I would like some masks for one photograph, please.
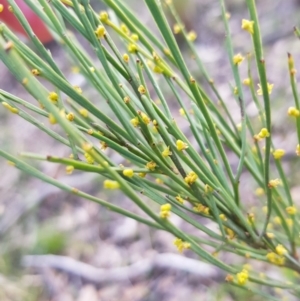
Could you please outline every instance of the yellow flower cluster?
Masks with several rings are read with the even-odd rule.
[[[163,157],[167,157],[172,155],[172,151],[171,153],[170,148],[169,146],[163,150],[162,155]]]
[[[139,93],[143,95],[144,94],[146,93],[146,90],[144,86],[142,85],[141,84],[138,88]]]
[[[249,78],[247,78],[243,80],[243,84],[246,86],[250,86],[251,82],[251,79]]]
[[[258,135],[257,135],[259,139],[263,139],[270,136],[270,134],[267,128],[262,128]]]
[[[168,218],[170,216],[170,212],[172,208],[171,204],[165,204],[161,206],[160,209],[160,217],[164,219]]]
[[[141,112],[140,115],[144,123],[147,125],[149,124],[151,120],[145,113]]]
[[[250,21],[245,19],[242,20],[242,24],[241,28],[246,31],[248,31],[252,36],[254,33],[254,21]]]
[[[58,100],[58,94],[55,92],[50,92],[48,96],[48,99],[52,101],[54,103],[56,103]]]
[[[285,155],[285,151],[282,149],[278,149],[274,151],[273,150],[273,155],[274,159],[279,160]]]
[[[233,61],[234,65],[239,65],[244,59],[244,58],[240,53],[238,54],[233,57]]]
[[[72,122],[75,118],[75,116],[73,112],[71,112],[66,115],[66,119]]]
[[[294,107],[289,107],[288,111],[288,115],[294,117],[299,117],[300,115],[300,111]]]
[[[105,11],[101,11],[99,15],[99,18],[101,22],[107,22],[109,18],[108,15],[109,14]]]
[[[237,273],[236,278],[237,276],[237,283],[240,285],[245,285],[248,280],[249,276],[248,271],[245,269],[244,268],[241,272]]]
[[[297,156],[300,156],[300,144],[298,144],[296,148],[296,151],[295,152]]]
[[[123,175],[127,177],[132,178],[134,175],[134,171],[131,169],[124,169],[123,171]]]
[[[79,108],[79,112],[83,117],[87,118],[85,117],[88,117],[88,111],[86,109],[82,108],[80,110]]]
[[[267,83],[268,94],[270,95],[272,92],[274,84]],[[259,89],[257,90],[257,94],[259,95],[263,95],[263,92],[260,84],[258,84]]]
[[[153,161],[151,161],[146,164],[146,168],[152,171],[156,170],[155,169],[157,164]]]
[[[193,209],[194,211],[208,215],[209,215],[210,212],[208,207],[205,206],[201,204],[197,204],[197,206],[193,207]]]
[[[99,25],[95,31],[95,33],[97,37],[98,39],[99,37],[99,39],[104,37],[106,32],[104,27],[105,26]]]
[[[116,181],[109,180],[105,180],[103,184],[104,188],[106,189],[115,190],[113,189],[118,189],[120,186],[118,182]]]
[[[137,127],[139,124],[139,119],[140,118],[136,117],[132,119],[131,118],[130,123],[135,127]]]
[[[184,203],[184,199],[179,195],[174,198],[180,203],[183,204]]]
[[[74,170],[74,166],[70,165],[69,165],[67,166],[66,167],[66,174],[70,175],[71,174],[72,174]]]
[[[189,173],[184,179],[184,180],[187,184],[191,185],[196,181],[198,177],[196,173],[192,171],[192,172]]]
[[[270,180],[268,184],[268,187],[271,188],[275,188],[280,185],[282,184],[281,180],[277,178],[277,179]]]
[[[180,151],[184,150],[188,148],[188,144],[184,142],[181,140],[177,140],[176,142],[176,146],[179,151]]]
[[[187,35],[187,39],[192,42],[194,42],[196,40],[197,36],[196,32],[192,30],[193,31],[190,31]]]
[[[279,255],[273,252],[269,252],[266,256],[269,262],[270,261],[272,263],[280,266],[284,264],[285,262],[285,257]]]
[[[87,163],[92,164],[94,163],[94,160],[92,156],[88,153],[84,153],[84,157],[86,158]]]
[[[286,212],[290,215],[295,215],[297,212],[297,208],[294,206],[288,206],[290,207],[286,207]]]
[[[189,249],[191,245],[190,243],[180,240],[182,239],[177,238],[174,240],[174,244],[177,248],[180,253],[182,253],[185,249]]]
[[[228,234],[230,240],[231,239],[232,240],[235,236],[235,232],[231,229],[227,227],[224,227],[226,233]]]

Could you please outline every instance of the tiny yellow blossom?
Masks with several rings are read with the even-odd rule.
[[[289,227],[292,227],[294,222],[293,223],[293,219],[289,218],[288,219],[287,217],[286,222]]]
[[[109,18],[108,13],[105,11],[101,11],[99,14],[99,18],[101,22],[107,22]]]
[[[179,34],[181,32],[181,28],[179,24],[174,24],[173,26],[173,30],[174,34]]]
[[[184,179],[184,180],[188,185],[192,185],[195,181],[196,183],[196,181],[198,177],[196,173],[192,171],[192,172],[189,173]]]
[[[284,245],[278,244],[275,249],[276,249],[276,253],[281,256],[287,254],[287,250],[282,246]]]
[[[268,184],[268,187],[271,188],[275,188],[280,185],[282,184],[280,183],[282,183],[280,179],[272,179],[274,180],[270,180]]]
[[[92,156],[88,153],[84,153],[84,156],[87,162],[87,163],[92,164],[94,163],[94,160]]]
[[[56,124],[57,122],[56,118],[53,116],[54,115],[50,113],[49,116],[49,120],[50,124]]]
[[[251,79],[249,78],[247,78],[243,80],[243,84],[246,86],[250,86],[251,82]]]
[[[162,68],[157,65],[156,64],[153,68],[153,70],[155,73],[162,74],[164,71]]]
[[[135,53],[138,49],[137,45],[132,43],[130,43],[127,47],[128,52],[131,53]]]
[[[278,225],[281,225],[282,222],[280,217],[279,216],[275,216],[273,219],[274,223]]]
[[[233,88],[233,93],[234,95],[238,95],[238,88],[236,87]]]
[[[164,183],[162,179],[158,178],[156,178],[155,181],[157,184],[161,184],[160,185]]]
[[[274,84],[267,83],[268,94],[270,95],[272,92],[272,91]],[[259,89],[257,90],[257,94],[259,95],[263,95],[263,92],[260,84],[258,84]]]
[[[74,170],[74,166],[70,165],[69,165],[67,166],[66,167],[66,174],[70,175],[71,174],[72,174]]]
[[[295,152],[297,156],[300,156],[300,145],[298,144],[296,148],[296,151]]]
[[[142,85],[141,84],[138,88],[139,93],[143,95],[144,94],[146,93],[146,90],[144,86]]]
[[[193,31],[190,31],[187,35],[187,39],[192,42],[194,42],[197,38],[197,33],[196,32],[192,30]]]
[[[180,151],[184,150],[188,148],[188,144],[184,142],[181,140],[177,140],[176,142],[176,146],[179,151]]]
[[[270,134],[267,128],[262,128],[258,135],[259,138],[262,139],[270,136]]]
[[[171,156],[172,154],[171,150],[170,152],[170,148],[168,145],[167,149],[166,147],[162,153],[162,156],[165,157]]]
[[[189,249],[191,245],[190,243],[182,241],[181,239],[177,238],[174,240],[174,244],[177,248],[180,253],[182,253],[185,249]]]
[[[228,274],[227,276],[226,274],[225,281],[228,282],[233,282],[234,278],[232,275]]]
[[[295,215],[297,212],[297,208],[294,206],[290,206],[286,208],[286,212],[290,215]]]
[[[235,236],[235,232],[231,229],[227,227],[224,227],[226,233],[228,234],[230,240],[231,239],[232,240]]]
[[[146,125],[150,123],[151,120],[145,113],[141,112],[140,115],[143,121]]]
[[[33,75],[38,76],[40,75],[40,71],[37,69],[32,69],[31,72]]]
[[[238,54],[233,57],[233,61],[234,65],[239,65],[244,59],[244,58],[240,53]]]
[[[0,14],[4,9],[4,5],[2,4],[0,4]]]
[[[282,149],[278,149],[274,151],[273,150],[273,155],[274,159],[279,160],[285,155],[285,151]]]
[[[294,117],[299,117],[300,115],[300,111],[294,107],[289,107],[288,111],[288,115]]]
[[[182,107],[181,109],[180,107],[179,112],[181,116],[185,116],[185,111]]]
[[[79,86],[75,85],[73,86],[76,92],[80,94],[82,94],[82,90]]]
[[[106,32],[104,27],[105,26],[99,25],[95,31],[95,33],[97,37],[98,39],[99,37],[99,39],[104,37]]]
[[[179,203],[183,204],[184,203],[184,199],[179,195],[178,194],[175,198]]]
[[[82,108],[78,110],[80,111],[79,112],[83,117],[87,118],[88,116],[88,111],[86,109]]]
[[[140,173],[138,173],[138,175],[139,177],[144,178],[146,175],[146,173],[142,172]]]
[[[125,96],[123,99],[125,104],[128,104],[130,101],[130,97],[129,96]]]
[[[130,58],[128,54],[126,53],[124,54],[123,55],[123,60],[127,63],[128,63]]]
[[[104,151],[105,150],[106,150],[108,146],[106,142],[102,141],[100,141],[100,149]]]
[[[245,19],[242,20],[242,24],[241,28],[246,31],[248,31],[252,36],[254,32],[254,21],[250,21]]]
[[[146,168],[152,171],[156,170],[155,169],[157,164],[153,161],[151,161],[146,164]]]
[[[134,171],[131,169],[127,169],[123,170],[123,175],[127,177],[132,178],[134,175]]]
[[[248,220],[250,224],[254,223],[255,217],[254,213],[248,213]]]
[[[205,184],[204,191],[206,194],[211,193],[215,190],[210,186],[207,184]]]
[[[285,257],[279,255],[273,252],[269,252],[266,256],[267,258],[270,262],[280,266],[284,264],[285,262]]]
[[[172,208],[171,204],[163,204],[165,205],[161,205],[160,210],[160,217],[164,219],[168,218],[170,215],[171,208]]]
[[[66,115],[66,119],[70,121],[72,121],[76,118],[75,117],[74,113],[70,112],[70,113]]]
[[[118,182],[116,181],[109,180],[105,180],[103,183],[103,187],[106,189],[108,189],[112,190],[120,188],[120,186]]]
[[[225,214],[220,214],[219,216],[222,221],[227,221],[227,218]]]
[[[58,94],[55,92],[50,92],[48,96],[48,99],[52,101],[54,103],[56,103],[58,100]]]
[[[263,188],[260,187],[255,190],[255,195],[258,196],[263,196],[264,194],[265,193]]]
[[[267,206],[263,206],[262,209],[263,213],[267,214],[268,211],[268,207]]]
[[[270,232],[267,232],[266,234],[268,238],[273,239],[275,237],[274,233]]]
[[[120,27],[123,33],[126,33],[124,34],[129,35],[130,33],[130,32],[127,26],[123,23],[122,23]]]
[[[136,117],[132,119],[131,118],[130,123],[135,127],[137,127],[139,124],[139,119],[140,118]]]
[[[139,40],[139,36],[136,34],[132,34],[131,37],[132,40],[136,42]]]
[[[245,285],[248,280],[249,277],[248,272],[246,269],[244,269],[239,273],[237,273],[237,281],[239,285]]]

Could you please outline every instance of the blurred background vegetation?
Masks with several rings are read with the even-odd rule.
[[[240,291],[225,284],[223,274],[211,267],[203,265],[201,273],[169,267],[154,267],[140,277],[94,281],[84,276],[84,267],[79,265],[77,270],[70,271],[58,266],[46,267],[32,267],[29,255],[51,254],[62,255],[88,265],[103,269],[108,273],[118,268],[127,266],[135,268],[134,264],[147,259],[151,260],[161,253],[176,253],[176,248],[172,245],[173,238],[167,233],[155,231],[126,218],[113,213],[92,203],[67,194],[27,176],[10,166],[0,157],[0,297],[0,301],[15,300],[88,301],[139,300],[229,300],[262,300],[248,292]],[[299,25],[300,3],[296,0],[257,0],[266,54],[266,58],[269,81],[275,84],[272,101],[276,139],[286,145],[287,152],[294,153],[292,141],[296,139],[290,122],[283,122],[287,108],[292,104],[287,65],[286,53],[291,52],[295,58],[296,68],[300,61],[299,42],[293,35],[293,26]],[[177,7],[188,29],[196,31],[198,35],[196,46],[219,91],[228,102],[233,116],[239,117],[239,109],[233,100],[230,87],[231,73],[224,46],[224,30],[218,1],[204,0],[177,0]],[[4,109],[0,109],[1,130],[0,135],[0,146],[9,152],[26,151],[67,156],[64,148],[29,124],[9,114]],[[108,192],[102,192],[99,177],[76,174],[67,177],[63,167],[38,162],[38,168],[49,175],[100,197],[105,194],[107,200]],[[250,44],[240,30],[241,19],[248,17],[244,0],[227,0],[227,8],[231,15],[230,24],[237,52],[246,53],[250,51]],[[58,44],[52,43],[49,47],[55,60],[71,82],[88,92],[88,87],[81,75],[76,73],[76,68],[70,62]],[[21,97],[25,95],[23,90],[0,62],[0,87]],[[152,20],[141,1],[135,0],[127,1],[146,24],[153,26]],[[136,210],[130,201],[116,192],[110,192],[109,198],[115,202],[130,210]],[[178,42],[185,55],[188,64],[195,74],[193,60],[178,36]],[[299,202],[299,189],[297,179],[294,179],[293,197]],[[92,5],[99,11],[105,7],[99,1],[93,0]],[[300,168],[296,162],[290,172],[292,180],[294,171]],[[252,187],[248,185],[243,188],[246,196]],[[185,255],[191,258],[196,258],[194,254],[188,251]],[[174,116],[179,115],[178,108],[173,106]],[[90,92],[89,97],[96,100],[97,96]],[[250,196],[246,201],[253,202]],[[251,103],[247,109],[251,111]]]

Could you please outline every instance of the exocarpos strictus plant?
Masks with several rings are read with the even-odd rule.
[[[36,103],[29,102],[5,91],[0,90],[0,100],[4,108],[37,127],[60,143],[69,148],[71,155],[65,158],[53,153],[46,155],[39,154],[7,152],[1,149],[0,154],[12,165],[28,174],[77,196],[97,203],[125,216],[132,218],[153,228],[171,233],[179,252],[190,249],[198,255],[201,260],[216,266],[226,272],[228,285],[234,285],[274,300],[273,288],[282,288],[292,296],[300,298],[300,288],[296,283],[300,268],[297,250],[299,246],[299,223],[297,207],[292,198],[288,175],[282,166],[283,146],[274,144],[272,125],[271,95],[273,86],[268,79],[255,0],[245,0],[249,15],[241,17],[241,29],[249,42],[249,54],[243,56],[235,51],[224,1],[219,1],[223,19],[226,47],[233,77],[231,97],[240,108],[240,116],[234,118],[206,69],[195,47],[196,32],[187,32],[171,0],[143,0],[157,27],[154,34],[122,0],[103,0],[109,11],[95,12],[88,0],[23,0],[39,16],[57,41],[61,44],[89,85],[98,95],[97,99],[89,99],[81,88],[70,83],[49,52],[34,34],[22,12],[13,0],[8,0],[11,12],[15,15],[31,40],[32,49],[23,43],[5,24],[0,24],[0,59],[30,95],[36,99]],[[139,215],[117,205],[113,199],[103,200],[52,178],[27,163],[29,159],[42,160],[64,165],[67,173],[93,173],[101,175],[104,189],[117,189],[135,203],[145,214]],[[295,105],[289,108],[287,118],[294,118],[298,139],[294,141],[295,157],[300,156],[300,108],[293,57],[289,53],[287,63]],[[173,34],[181,34],[194,58],[197,70],[191,73]],[[227,254],[232,253],[252,262],[262,262],[255,270],[218,258],[217,253]],[[253,196],[257,201],[257,212],[249,210],[248,197],[241,189],[243,178],[253,184]],[[288,280],[263,274],[263,270],[272,265],[276,271],[292,271]],[[171,215],[175,215],[199,231],[190,233],[174,225]],[[259,118],[254,122],[247,112],[245,104],[245,94],[256,107]],[[87,41],[94,53],[93,59],[76,39],[80,35]],[[177,102],[180,108],[180,117],[174,118],[170,104]],[[240,75],[240,68],[248,63],[248,77],[243,80]],[[123,160],[121,165],[107,154],[106,148]],[[183,130],[180,119],[185,120],[190,130]],[[66,22],[71,25],[76,35],[67,29]],[[165,12],[170,15],[173,24],[168,23]],[[199,73],[206,83],[196,80]],[[103,112],[104,106],[110,109],[109,114]],[[278,223],[271,229],[274,217]],[[216,226],[207,227],[208,220]]]

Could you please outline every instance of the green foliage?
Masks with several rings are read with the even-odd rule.
[[[249,270],[231,262],[226,263],[213,255],[219,252],[231,253],[270,265],[278,266],[299,273],[300,269],[297,253],[300,226],[296,207],[291,196],[289,184],[281,162],[284,150],[274,148],[270,99],[273,86],[268,81],[255,2],[251,0],[246,1],[251,20],[241,20],[242,28],[252,44],[252,55],[248,55],[248,79],[241,80],[239,66],[245,58],[235,53],[224,1],[220,0],[226,38],[226,46],[234,80],[232,96],[241,107],[240,125],[233,119],[225,102],[203,64],[194,45],[195,33],[186,31],[171,1],[144,0],[159,31],[158,37],[139,20],[134,12],[130,11],[125,2],[120,0],[103,0],[111,10],[97,14],[86,0],[55,0],[25,1],[44,21],[99,97],[91,100],[79,87],[73,87],[54,61],[51,55],[33,34],[26,20],[14,2],[9,0],[15,14],[27,32],[37,52],[20,41],[4,24],[0,24],[0,58],[26,90],[38,101],[39,105],[35,105],[1,90],[0,100],[6,109],[33,124],[53,138],[70,148],[71,158],[63,158],[54,154],[44,155],[24,153],[24,157],[65,165],[68,175],[75,171],[85,173],[90,172],[103,175],[106,179],[103,184],[105,189],[119,189],[137,205],[149,218],[131,212],[117,205],[113,200],[105,201],[53,179],[20,159],[2,150],[0,154],[20,170],[71,193],[98,203],[112,210],[155,228],[173,233],[179,252],[189,247],[202,259],[228,272],[227,281],[232,285],[274,300],[269,290],[260,289],[265,286],[286,289],[299,297],[300,291],[296,285],[261,275],[261,270]],[[199,72],[206,81],[206,86],[201,84],[188,68],[163,10],[171,14],[177,25],[176,31],[183,36],[195,59]],[[295,107],[289,109],[289,115],[296,119],[298,139],[295,143],[296,155],[300,154],[300,130],[299,105],[293,58],[289,55],[288,62]],[[246,173],[260,195],[257,213],[249,211],[247,197],[240,188],[241,174]],[[198,236],[192,235],[175,226],[172,222],[172,215],[176,215],[203,233]],[[93,50],[97,59],[91,58],[72,33],[66,29],[65,22],[71,24],[75,31],[86,39]],[[261,121],[254,123],[246,111],[244,94],[250,93]],[[63,237],[45,238],[44,249],[53,252],[61,251]],[[176,101],[180,108],[181,117],[189,126],[189,134],[180,126],[181,122],[175,119],[171,110],[171,103]],[[281,222],[271,234],[267,229],[272,216]],[[107,155],[106,148],[123,160],[124,166],[113,160],[111,155]],[[212,230],[203,223],[203,219],[209,220],[217,226]],[[48,90],[40,79],[46,80],[53,85],[52,91]],[[258,75],[260,87],[257,92],[254,83]],[[111,39],[111,32],[117,33],[118,40]],[[107,114],[101,109],[107,105],[111,111]],[[235,155],[234,162],[229,159],[229,151]],[[65,134],[53,127],[56,122]],[[214,254],[208,251],[207,245],[215,250]]]

